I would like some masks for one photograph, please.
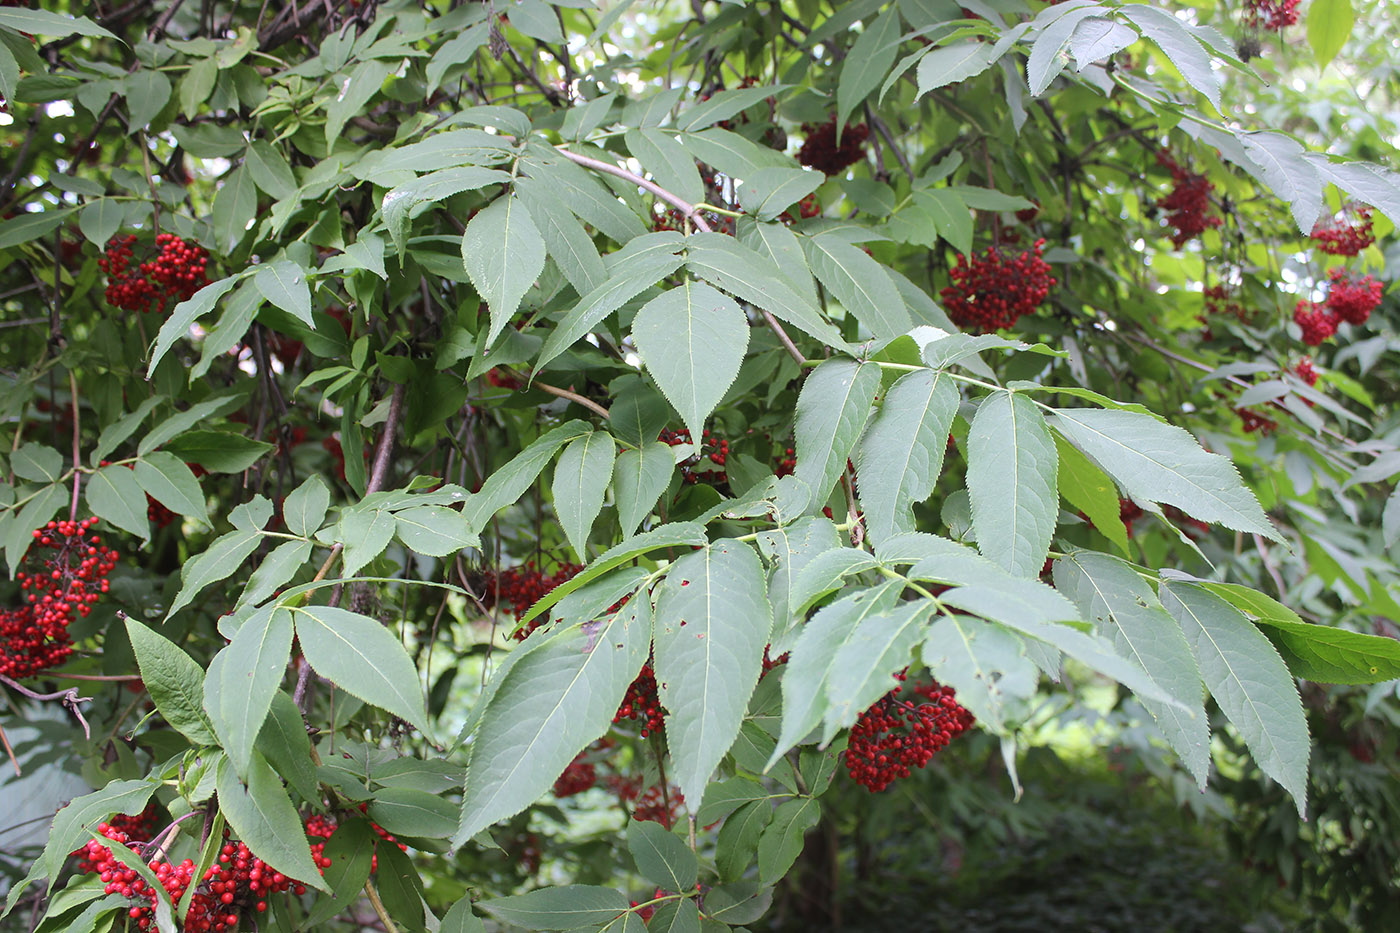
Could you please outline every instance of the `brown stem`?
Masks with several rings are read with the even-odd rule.
[[[41,701],[57,700],[75,716],[83,727],[86,738],[90,739],[91,735],[89,725],[81,712],[79,704],[90,701],[92,697],[81,697],[76,687],[45,694],[41,694],[33,691],[5,675],[0,675],[0,682],[24,696]]]
[[[80,467],[80,443],[79,398],[75,372],[70,367],[69,372],[73,428],[72,435],[73,489],[70,510],[70,521],[77,522],[77,516],[82,473]]]
[[[610,418],[610,410],[596,402],[570,390],[562,388],[536,380],[531,384],[552,395],[572,401],[594,412],[604,419]]]
[[[22,771],[16,756],[5,732],[3,725],[0,725],[0,744],[2,744],[11,762],[15,772],[16,777],[22,776]]]
[[[368,879],[365,883],[364,891],[380,921],[384,926],[386,933],[397,933],[397,928],[390,918],[372,882]]]
[[[374,458],[371,473],[366,490],[367,495],[378,491],[382,488],[387,475],[389,462],[394,445],[394,436],[401,421],[406,385],[400,384],[395,386],[390,402],[390,407]]]

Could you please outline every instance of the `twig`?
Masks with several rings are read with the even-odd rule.
[[[532,385],[552,395],[572,401],[594,412],[605,419],[611,418],[609,409],[590,399],[570,390],[562,388],[540,381],[533,381]]]
[[[15,772],[16,777],[22,776],[22,771],[16,756],[5,732],[3,725],[0,725],[0,744],[2,744],[11,762]]]
[[[1265,569],[1276,588],[1281,599],[1286,599],[1286,587],[1272,558],[1265,546],[1262,536],[1254,533],[1253,537],[1255,545]]]
[[[69,373],[73,427],[72,434],[73,488],[70,510],[70,521],[77,522],[77,516],[82,472],[80,468],[80,435],[79,412],[79,399],[75,373],[70,366]]]
[[[364,891],[380,921],[384,926],[386,933],[397,933],[397,928],[390,918],[371,880],[366,880]]]
[[[159,37],[165,30],[171,20],[183,4],[184,0],[172,0],[171,4],[152,27],[148,33],[148,39],[153,41]]]
[[[380,490],[385,481],[394,444],[394,437],[401,419],[406,387],[403,383],[395,386],[390,402],[390,406],[385,425],[376,450],[371,473],[366,490],[367,495]]]
[[[0,682],[24,696],[35,700],[44,701],[57,700],[75,716],[83,727],[86,738],[90,739],[91,735],[89,724],[83,716],[78,704],[90,701],[93,697],[82,697],[78,695],[79,691],[76,687],[45,694],[41,694],[33,691],[5,675],[0,675]]]
[[[765,322],[774,333],[788,353],[800,366],[808,361],[797,347],[780,323],[772,313],[765,309],[760,309]]]

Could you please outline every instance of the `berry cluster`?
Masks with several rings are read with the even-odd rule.
[[[86,617],[102,594],[108,591],[107,577],[116,565],[118,553],[102,544],[100,536],[86,534],[97,520],[92,517],[81,521],[49,521],[45,527],[33,532],[33,542],[24,560],[42,564],[38,572],[22,570],[15,575],[26,598],[19,608],[0,610],[0,674],[18,680],[62,663],[71,653],[71,639],[67,630],[74,615]],[[41,557],[44,548],[56,552]]]
[[[1012,326],[1023,315],[1034,313],[1056,283],[1049,265],[1041,258],[1045,240],[1038,239],[1032,251],[1024,251],[1012,260],[995,246],[987,248],[984,256],[968,259],[959,253],[950,272],[951,284],[941,290],[940,294],[950,317],[959,326],[985,333]]]
[[[307,819],[305,826],[305,833],[309,838],[328,840],[339,826],[333,818],[316,814]],[[331,866],[331,860],[324,855],[325,842],[317,842],[310,845],[313,860],[322,871]],[[377,835],[386,842],[394,843],[402,852],[407,850],[406,844],[400,843],[379,825],[371,821],[371,826]],[[371,857],[371,872],[377,871],[377,854]],[[358,808],[362,813],[367,812],[368,802],[360,804]]]
[[[838,145],[836,120],[834,116],[823,124],[804,124],[802,128],[805,138],[797,157],[800,163],[829,175],[838,175],[864,157],[864,145],[869,135],[869,127],[865,124],[845,125]]]
[[[1301,0],[1245,0],[1245,21],[1247,25],[1280,33],[1284,28],[1297,24],[1299,17],[1298,8]]]
[[[1227,314],[1243,320],[1248,316],[1244,307],[1226,286],[1218,284],[1204,288],[1205,311],[1209,314]]]
[[[1162,149],[1157,152],[1157,163],[1170,171],[1174,184],[1173,190],[1156,201],[1157,208],[1168,211],[1166,222],[1174,229],[1171,237],[1175,247],[1179,248],[1187,241],[1203,233],[1206,229],[1218,227],[1224,222],[1219,215],[1209,213],[1210,209],[1209,193],[1214,189],[1214,184],[1208,180],[1204,174],[1190,172],[1174,160],[1166,150]]]
[[[1293,373],[1310,386],[1315,386],[1319,379],[1319,375],[1314,365],[1312,358],[1308,356],[1304,356],[1294,365]]]
[[[1236,413],[1240,418],[1243,431],[1247,434],[1257,432],[1266,435],[1273,433],[1278,426],[1276,421],[1248,408],[1237,408]]]
[[[923,701],[913,701],[899,698],[904,686],[897,686],[863,713],[851,730],[845,757],[846,765],[853,779],[873,792],[883,791],[893,781],[908,776],[914,768],[923,768],[931,757],[974,724],[973,716],[956,702],[952,688],[942,686],[935,681],[929,684],[914,686],[912,692]],[[895,677],[902,682],[906,676],[902,672]]]
[[[595,785],[597,777],[595,765],[586,760],[587,751],[579,753],[554,783],[553,790],[556,797],[563,798],[576,795],[590,789]]]
[[[698,451],[679,465],[685,482],[692,484],[698,483],[703,477],[710,485],[719,486],[728,482],[727,473],[724,469],[729,451],[729,441],[712,434],[709,429],[704,429]],[[686,430],[674,430],[666,429],[661,432],[658,439],[672,447],[693,443],[690,432]],[[703,459],[707,459],[714,465],[721,468],[717,471],[694,469]]]
[[[778,219],[786,225],[790,225],[801,219],[808,219],[822,215],[822,207],[815,193],[804,196],[797,206],[797,217],[793,216],[791,210],[784,211]]]
[[[1127,535],[1131,537],[1133,523],[1145,514],[1142,508],[1129,498],[1120,498],[1119,502],[1120,508],[1119,517],[1125,527]]]
[[[1332,217],[1315,225],[1310,235],[1317,243],[1317,248],[1328,255],[1355,256],[1376,242],[1370,207],[1360,206],[1338,217]],[[1347,213],[1355,214],[1355,222],[1348,217]]]
[[[632,817],[639,821],[657,822],[669,830],[684,811],[684,797],[676,785],[655,784],[643,790],[641,778],[634,776],[610,775],[606,781],[621,803],[632,805]]]
[[[615,725],[625,719],[638,720],[643,724],[639,735],[644,738],[664,728],[665,714],[659,700],[659,691],[653,667],[650,662],[642,667],[641,672],[628,688],[613,720]]]
[[[498,605],[508,605],[510,613],[518,622],[533,604],[556,587],[575,576],[583,569],[582,565],[563,563],[555,573],[547,576],[540,571],[534,561],[525,564],[488,573],[484,585],[483,603],[490,609]],[[548,619],[543,614],[515,634],[516,640],[522,640]]]
[[[1298,300],[1292,317],[1301,329],[1303,342],[1311,346],[1317,346],[1334,335],[1341,323],[1360,325],[1366,323],[1371,313],[1380,303],[1383,291],[1382,284],[1369,275],[1357,280],[1341,267],[1329,270],[1329,289],[1326,301],[1319,303],[1304,299]]]
[[[164,233],[157,235],[155,242],[158,252],[154,259],[135,264],[132,248],[136,241],[136,235],[113,238],[107,245],[104,258],[99,260],[99,267],[109,276],[104,298],[112,305],[123,310],[162,313],[169,307],[188,299],[207,283],[206,270],[209,256],[198,244],[187,242],[174,234]]]
[[[776,457],[774,469],[775,476],[781,477],[795,473],[795,450],[791,447],[785,447],[781,455]]]

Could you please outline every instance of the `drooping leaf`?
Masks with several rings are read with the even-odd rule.
[[[581,749],[608,730],[627,690],[645,662],[649,638],[649,601],[636,598],[604,622],[569,627],[550,636],[513,665],[490,698],[473,742],[460,822],[452,842],[457,846],[497,821],[515,815],[544,794]]]
[[[167,451],[154,451],[135,463],[134,476],[146,494],[175,513],[191,517],[208,526],[209,522],[204,495],[196,477],[184,461]]]
[[[753,248],[726,235],[717,233],[700,233],[687,238],[687,267],[693,274],[747,302],[768,311],[784,322],[793,325],[831,346],[840,346],[844,344],[838,331],[824,319],[812,300],[804,296],[807,292],[797,290],[787,281],[790,273],[781,275]]]
[[[479,902],[477,906],[488,914],[506,923],[532,930],[569,930],[594,928],[613,920],[629,909],[628,899],[619,891],[604,887],[575,884],[540,888],[521,895],[508,896]]]
[[[1069,505],[1083,512],[1096,529],[1110,539],[1124,554],[1128,553],[1127,529],[1121,517],[1121,505],[1117,490],[1107,475],[1077,448],[1056,433],[1054,437],[1058,460],[1058,491]]]
[[[904,602],[890,611],[870,615],[860,620],[849,633],[833,659],[827,682],[827,701],[823,744],[828,744],[839,730],[853,726],[862,713],[898,684],[895,675],[910,665],[915,647],[921,641],[934,606],[930,600]]]
[[[613,482],[622,534],[629,537],[655,506],[670,480],[675,468],[673,449],[665,443],[655,441],[640,448],[627,450],[618,456],[614,467]]]
[[[220,699],[216,710],[209,709],[226,751],[239,777],[249,778],[254,743],[258,737],[286,669],[291,648],[293,627],[290,613],[281,608],[271,612],[255,614],[240,627],[225,650],[219,678]]]
[[[673,759],[673,778],[687,799],[700,801],[710,776],[735,739],[760,671],[763,650],[771,627],[771,613],[766,594],[766,583],[757,554],[747,544],[726,540],[677,558],[663,584],[657,608],[654,641],[655,668],[661,702],[668,712],[666,728]]]
[[[136,656],[143,683],[163,718],[174,728],[196,745],[212,746],[217,743],[208,718],[202,708],[204,673],[193,659],[175,643],[128,616],[126,620],[126,629]]]
[[[490,476],[478,492],[470,497],[463,506],[462,512],[473,532],[479,531],[496,512],[515,502],[532,483],[559,448],[572,439],[588,433],[592,428],[588,423],[580,420],[572,420],[549,431],[527,446],[508,463]]]
[[[627,824],[627,844],[639,873],[662,889],[669,891],[686,892],[694,890],[698,874],[698,859],[682,839],[655,822],[642,822],[634,819]]]
[[[259,531],[239,529],[218,537],[203,552],[187,561],[181,568],[182,586],[167,614],[168,618],[189,603],[207,586],[224,579],[238,571],[243,562],[258,546],[262,537]]]
[[[479,537],[471,531],[467,521],[459,511],[443,506],[428,506],[424,505],[394,512],[395,534],[406,546],[418,553],[430,556],[443,557],[454,554],[464,548],[478,546]]]
[[[938,682],[955,689],[957,701],[975,716],[979,724],[994,733],[1001,733],[1006,727],[1008,716],[1018,716],[1021,706],[1035,693],[1038,672],[1017,635],[1002,627],[974,618],[958,615],[943,615],[934,621],[924,641],[921,656]]]
[[[1220,78],[1213,69],[1209,52],[1181,21],[1167,11],[1152,7],[1135,5],[1122,10],[1122,14],[1142,31],[1145,37],[1155,43],[1188,83],[1207,98],[1219,110],[1221,106]]]
[[[436,171],[395,187],[386,193],[381,204],[381,212],[390,235],[400,256],[404,254],[410,222],[426,205],[438,202],[456,194],[510,181],[510,174],[504,171],[480,166],[457,166]]]
[[[1180,625],[1195,655],[1206,687],[1239,732],[1261,769],[1293,795],[1300,817],[1305,818],[1310,741],[1304,711],[1290,671],[1265,637],[1242,613],[1220,597],[1193,584],[1164,584],[1159,592],[1163,606]]]
[[[1018,393],[1000,392],[989,395],[979,406],[968,435],[968,463],[967,482],[974,530],[980,551],[1010,573],[1024,577],[1038,577],[1043,566],[1058,516],[1057,473],[1058,462],[1055,446],[1037,405]]]
[[[306,479],[294,490],[288,494],[283,504],[283,518],[292,534],[309,535],[318,530],[324,519],[329,506],[330,496],[329,489],[322,478],[313,474]]]
[[[992,45],[974,40],[965,40],[938,48],[919,59],[916,73],[919,97],[950,84],[957,83],[980,74],[990,67],[995,58]]]
[[[150,533],[146,504],[146,495],[132,471],[124,467],[114,465],[101,468],[89,477],[85,489],[87,503],[95,515],[143,538],[148,538]]]
[[[760,880],[765,884],[773,884],[785,876],[802,851],[806,833],[817,825],[820,819],[820,803],[813,797],[804,797],[784,802],[776,810],[770,823],[764,830],[758,845],[758,863]],[[733,921],[738,922],[738,917],[732,917]]]
[[[949,432],[959,398],[954,382],[944,374],[925,370],[902,375],[888,390],[878,412],[861,437],[855,456],[860,503],[865,513],[865,526],[873,543],[877,546],[897,533],[914,531],[913,505],[924,501],[933,491],[943,464]]]
[[[900,22],[896,8],[892,5],[862,31],[847,53],[838,82],[837,95],[836,122],[838,127],[844,126],[850,113],[881,84],[892,65],[898,51]]]
[[[693,438],[701,438],[705,421],[737,376],[748,345],[749,329],[744,313],[732,300],[708,286],[688,278],[679,286],[656,297],[639,311],[633,323],[633,339],[649,373],[685,423]]]
[[[256,750],[251,756],[246,784],[239,779],[230,761],[226,760],[220,765],[217,782],[220,811],[238,836],[252,852],[275,870],[308,886],[331,893],[312,858],[302,822],[277,774]]]
[[[1354,13],[1350,0],[1317,0],[1309,6],[1306,24],[1306,33],[1309,46],[1313,50],[1318,67],[1323,68],[1332,61],[1350,37],[1354,21]]]
[[[769,598],[774,612],[774,630],[772,634],[772,656],[779,656],[791,648],[790,640],[797,637],[801,617],[793,611],[799,578],[805,567],[822,554],[840,547],[839,537],[833,522],[821,515],[804,517],[793,523],[761,533],[757,541],[760,550],[773,569],[769,587]]]
[[[555,467],[552,489],[556,514],[575,553],[586,562],[588,536],[603,504],[603,499],[613,474],[615,441],[606,431],[594,431],[572,441],[564,448]]]
[[[1028,89],[1032,96],[1040,97],[1066,64],[1064,53],[1080,23],[1101,10],[1094,5],[1071,10],[1056,19],[1039,33],[1032,44],[1026,67]]]
[[[473,285],[489,308],[490,320],[485,346],[489,349],[517,311],[524,295],[543,271],[546,254],[545,244],[527,209],[517,195],[499,197],[470,220],[462,239],[462,253],[464,265]]]
[[[845,309],[856,317],[870,334],[878,338],[892,338],[909,331],[914,324],[894,283],[881,265],[856,247],[830,234],[804,239],[804,248],[813,273]]]
[[[874,364],[864,364],[837,358],[822,363],[808,375],[799,394],[796,416],[796,477],[807,484],[815,493],[813,507],[819,508],[825,504],[827,496],[843,472],[870,415],[872,405],[880,387],[880,367]]]

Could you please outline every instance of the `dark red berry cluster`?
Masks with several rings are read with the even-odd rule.
[[[808,219],[822,215],[822,207],[815,193],[811,193],[800,200],[797,206],[797,216],[793,215],[791,209],[785,211],[780,215],[779,220],[786,225],[791,225],[801,219]]]
[[[1142,508],[1129,498],[1120,498],[1119,503],[1120,508],[1119,517],[1125,527],[1127,535],[1131,537],[1133,523],[1145,514]]]
[[[518,390],[523,386],[519,377],[507,370],[492,367],[485,375],[486,382],[493,387],[514,391]]]
[[[774,470],[775,476],[780,477],[793,474],[795,470],[796,463],[795,458],[795,451],[793,447],[788,447],[783,450],[781,455],[775,457],[775,463]]]
[[[1249,408],[1236,408],[1236,414],[1240,417],[1242,429],[1246,433],[1253,433],[1257,432],[1266,435],[1273,433],[1277,428],[1277,422]]]
[[[554,783],[553,790],[556,797],[563,798],[576,795],[592,788],[597,780],[596,766],[586,759],[587,750],[576,756]]]
[[[1156,158],[1159,165],[1167,168],[1171,174],[1174,184],[1173,190],[1156,201],[1157,207],[1168,212],[1165,222],[1174,229],[1170,238],[1178,249],[1187,241],[1198,236],[1207,229],[1218,227],[1224,222],[1219,215],[1211,213],[1209,195],[1215,186],[1205,175],[1188,171],[1172,157],[1166,149],[1158,150]]]
[[[658,231],[678,231],[683,233],[694,228],[694,223],[688,223],[686,216],[676,208],[667,208],[653,221],[653,230]],[[702,211],[700,214],[713,232],[729,235],[734,235],[734,218],[724,215]]]
[[[1205,309],[1208,314],[1230,315],[1244,321],[1248,314],[1243,305],[1225,285],[1218,284],[1204,288]]]
[[[1013,259],[994,246],[987,248],[984,255],[968,259],[959,253],[950,272],[951,284],[941,290],[940,294],[950,318],[960,326],[983,334],[1013,326],[1020,317],[1035,312],[1056,283],[1049,265],[1041,258],[1045,240],[1037,239],[1032,251],[1024,251]]]
[[[1317,346],[1334,335],[1341,323],[1360,325],[1367,322],[1371,313],[1380,303],[1383,292],[1382,284],[1369,275],[1358,279],[1339,266],[1329,271],[1329,289],[1325,302],[1319,303],[1304,299],[1299,300],[1295,307],[1293,318],[1302,331],[1302,339],[1308,345]]]
[[[701,442],[696,453],[681,463],[680,468],[685,482],[694,484],[704,480],[711,485],[719,486],[728,482],[727,472],[722,468],[726,465],[730,445],[728,440],[716,436],[708,429],[704,429]],[[661,432],[658,439],[662,442],[674,447],[693,443],[689,430],[676,430],[666,429]],[[697,470],[696,466],[706,459],[721,469],[717,471],[711,470]]]
[[[934,682],[911,688],[917,700],[902,699],[903,685],[896,687],[863,713],[851,730],[844,758],[852,778],[873,792],[881,792],[894,781],[908,776],[914,768],[923,768],[932,756],[973,725],[974,717],[954,700],[954,690]],[[903,682],[904,673],[895,676]]]
[[[207,283],[206,271],[208,260],[207,252],[196,243],[188,242],[171,233],[163,233],[156,236],[157,255],[149,261],[135,263],[133,252],[136,236],[114,237],[107,245],[104,258],[99,260],[99,267],[109,276],[104,298],[112,305],[123,310],[160,313],[189,298]]]
[[[1311,237],[1317,244],[1317,248],[1328,255],[1355,256],[1376,242],[1370,208],[1362,205],[1344,212],[1340,217],[1331,217],[1317,223],[1311,233]]]
[[[622,804],[632,804],[632,815],[635,820],[646,822],[657,822],[669,830],[684,812],[684,797],[676,785],[655,784],[643,790],[640,777],[627,777],[620,775],[610,775],[607,782]]]
[[[486,576],[482,601],[488,609],[500,606],[508,607],[510,613],[518,622],[539,599],[583,570],[583,565],[562,562],[553,574],[545,575],[536,565],[533,560],[524,564],[498,571],[489,572]],[[547,620],[547,615],[543,614],[515,634],[516,640],[522,640]]]
[[[648,663],[642,667],[641,672],[628,688],[613,720],[615,725],[625,719],[640,721],[642,725],[640,735],[644,738],[664,728],[665,714],[660,704],[658,686],[652,665]]]
[[[87,617],[92,607],[108,589],[107,577],[116,565],[118,553],[102,544],[100,536],[87,534],[96,521],[95,517],[77,521],[51,521],[42,529],[36,530],[22,570],[15,575],[24,594],[24,603],[17,608],[0,610],[0,673],[17,680],[61,664],[72,653],[71,642],[67,629],[74,616]]]
[[[1284,28],[1297,24],[1299,17],[1298,8],[1302,0],[1245,0],[1245,23],[1250,26],[1280,33]]]
[[[1316,369],[1312,358],[1308,356],[1303,356],[1295,365],[1293,371],[1298,377],[1310,386],[1315,386],[1319,379],[1319,375]]]
[[[869,127],[865,124],[848,124],[844,127],[838,144],[836,120],[834,116],[823,124],[804,124],[802,128],[805,138],[797,157],[801,164],[818,170],[827,175],[839,175],[864,157],[864,145],[869,135]]]

